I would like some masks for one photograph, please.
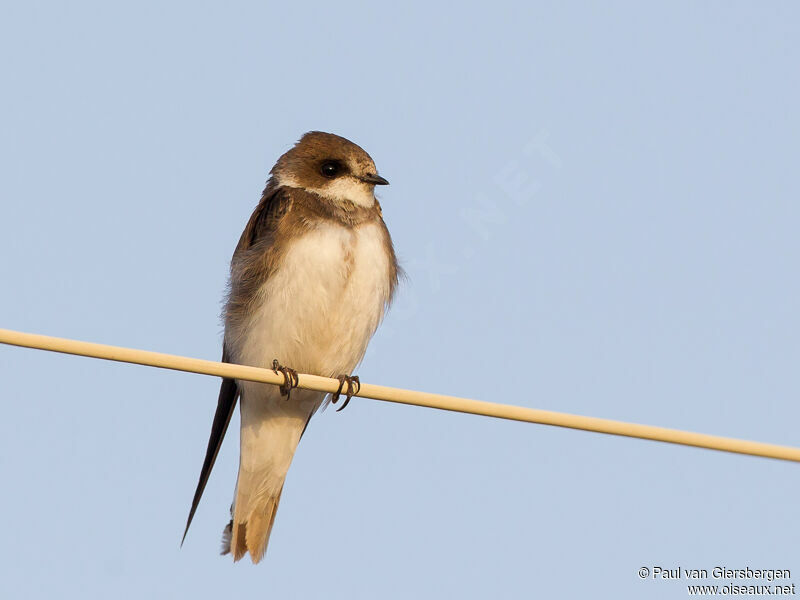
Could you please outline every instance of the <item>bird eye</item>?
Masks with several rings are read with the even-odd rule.
[[[322,175],[328,178],[332,178],[337,176],[340,173],[341,167],[339,163],[335,161],[325,161],[321,166],[320,171]]]

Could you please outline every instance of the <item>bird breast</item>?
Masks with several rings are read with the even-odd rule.
[[[296,370],[326,376],[349,374],[363,358],[368,342],[382,319],[391,291],[390,257],[386,247],[386,235],[381,223],[368,223],[352,227],[326,222],[290,242],[277,268],[260,289],[258,306],[247,323],[240,355],[242,362],[256,366],[271,366],[273,358]]]

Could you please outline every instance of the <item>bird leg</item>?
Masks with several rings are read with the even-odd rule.
[[[340,397],[344,387],[344,384],[347,383],[346,397],[341,407],[336,410],[338,412],[344,409],[348,404],[353,395],[358,394],[360,390],[360,381],[358,376],[353,376],[341,375],[337,377],[340,383],[338,390],[331,396],[331,403],[336,404]]]
[[[299,382],[299,379],[297,371],[288,367],[282,366],[276,358],[273,361],[272,369],[276,374],[281,373],[284,377],[284,382],[279,388],[282,396],[286,396],[287,402],[290,398],[291,390],[297,387]]]

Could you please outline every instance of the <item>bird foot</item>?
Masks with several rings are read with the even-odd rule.
[[[272,369],[276,374],[281,373],[284,377],[284,383],[279,387],[281,395],[287,397],[286,400],[289,401],[291,390],[297,387],[299,382],[299,379],[297,371],[288,367],[282,366],[276,358],[273,361]]]
[[[338,408],[336,412],[343,410],[348,404],[353,395],[357,394],[360,390],[360,381],[358,376],[353,376],[341,375],[337,377],[340,383],[338,390],[331,395],[331,403],[336,404],[340,398],[344,388],[345,382],[347,385],[347,389],[345,392],[346,397],[341,407]]]

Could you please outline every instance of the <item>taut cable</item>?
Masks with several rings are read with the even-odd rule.
[[[800,462],[800,448],[737,439],[672,429],[487,402],[436,394],[362,383],[356,396],[364,398],[492,417],[650,440],[790,461]],[[18,346],[201,374],[280,385],[284,383],[284,376],[268,369],[232,364],[140,350],[0,329],[0,343]],[[301,373],[298,378],[298,388],[334,393],[339,389],[340,380]]]

